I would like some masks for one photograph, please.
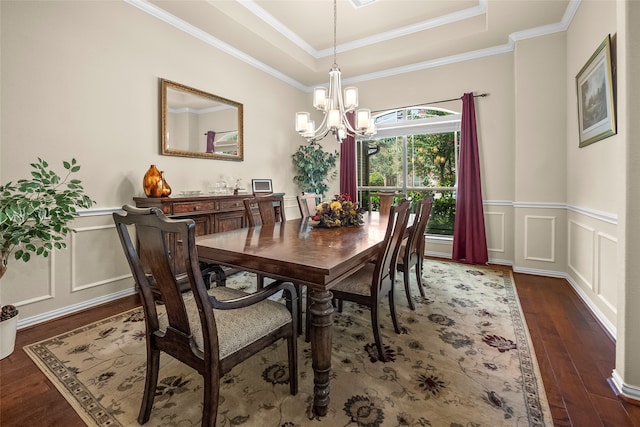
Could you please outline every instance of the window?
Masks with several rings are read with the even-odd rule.
[[[432,196],[434,200],[431,217],[427,230],[427,234],[452,235],[455,216],[455,207],[456,173],[458,161],[460,124],[461,115],[449,110],[423,106],[417,106],[383,113],[376,118],[378,132],[375,140],[358,141],[358,174],[359,198],[365,208],[377,209],[379,202],[376,191],[396,191],[411,198],[416,202],[426,196]]]

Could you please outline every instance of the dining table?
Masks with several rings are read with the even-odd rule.
[[[311,355],[314,374],[314,390],[313,413],[318,416],[326,416],[330,400],[330,380],[331,370],[333,297],[330,289],[342,280],[354,273],[365,264],[375,259],[385,235],[389,216],[373,212],[363,213],[363,224],[358,226],[321,228],[309,218],[295,219],[268,225],[261,225],[195,237],[199,260],[204,262],[223,265],[263,275],[271,279],[287,281],[306,286],[309,302]]]

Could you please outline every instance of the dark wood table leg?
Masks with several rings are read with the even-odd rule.
[[[329,291],[318,291],[309,289],[311,324],[311,342],[312,364],[314,372],[314,401],[313,410],[315,415],[322,416],[326,416],[330,399],[330,379],[332,344],[332,314],[334,310],[332,304],[333,294]]]

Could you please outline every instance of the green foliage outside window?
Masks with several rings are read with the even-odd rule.
[[[384,184],[384,178],[382,174],[378,172],[374,172],[370,175],[369,180],[369,185],[372,186],[383,186]]]
[[[428,234],[452,235],[455,221],[455,195],[450,189],[456,186],[456,163],[457,159],[456,132],[452,132],[418,134],[414,135],[385,137],[369,142],[370,146],[375,146],[375,150],[368,150],[362,160],[365,173],[359,185],[381,188],[428,187],[433,190],[409,190],[408,196],[412,201],[413,213],[418,202],[425,196],[433,197],[432,213],[427,228]],[[400,126],[409,126],[413,120],[430,119],[436,116],[445,116],[452,113],[424,107],[396,110],[378,118],[382,123],[394,123]],[[379,207],[379,198],[371,195],[370,199],[373,211]],[[403,164],[405,137],[406,139],[406,171]],[[435,190],[443,187],[442,191]],[[369,198],[365,197],[365,203]]]
[[[456,200],[453,196],[452,192],[442,192],[440,198],[434,198],[432,205],[432,209],[430,219],[427,226],[427,234],[452,235],[453,233],[455,218]]]

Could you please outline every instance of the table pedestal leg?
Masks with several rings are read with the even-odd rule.
[[[328,410],[330,389],[329,385],[330,379],[332,344],[332,314],[334,310],[331,303],[333,296],[330,291],[322,291],[310,290],[310,303],[311,342],[312,364],[314,372],[314,401],[313,410],[316,415],[321,416],[325,416]]]

